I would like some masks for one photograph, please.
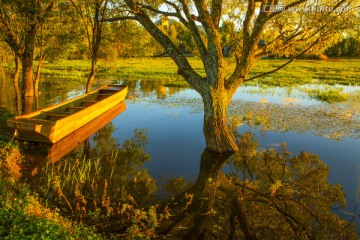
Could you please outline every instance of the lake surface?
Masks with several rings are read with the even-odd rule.
[[[323,103],[309,97],[303,92],[295,88],[277,88],[241,87],[237,92],[229,109],[229,121],[232,127],[240,134],[250,131],[256,136],[260,149],[267,149],[271,148],[280,149],[282,144],[286,142],[287,148],[292,154],[296,155],[303,151],[316,154],[330,169],[329,182],[333,184],[341,184],[346,194],[347,205],[344,211],[352,213],[359,201],[356,196],[359,192],[360,164],[360,120],[359,99],[360,87],[343,87],[343,89],[353,97],[348,102],[333,104]],[[205,147],[205,143],[202,131],[203,117],[201,97],[193,89],[164,87],[161,82],[137,81],[130,82],[102,80],[101,84],[110,83],[128,83],[131,98],[126,100],[126,110],[111,121],[115,128],[111,135],[120,144],[134,135],[135,129],[147,129],[149,144],[145,148],[150,154],[152,160],[143,166],[148,169],[149,174],[160,184],[167,179],[183,177],[188,181],[196,181],[200,168],[200,159]],[[41,108],[82,94],[84,86],[59,87],[53,88],[45,83],[39,100]],[[4,108],[14,113],[14,94],[11,85],[0,83],[2,87],[0,107]],[[341,209],[340,216],[351,219],[350,215],[343,214]],[[91,138],[89,142],[92,146],[98,142]],[[224,166],[223,172],[231,171],[229,166]],[[360,222],[357,217],[358,232]],[[37,148],[30,150],[37,152]]]

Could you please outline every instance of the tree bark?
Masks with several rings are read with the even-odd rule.
[[[92,62],[91,69],[88,79],[86,89],[86,93],[89,93],[91,91],[91,87],[95,79],[96,67],[96,63],[97,61],[93,59]]]
[[[0,63],[1,65],[1,69],[2,81],[3,79],[2,84],[1,90],[2,100],[1,98],[0,102],[6,102],[5,86],[6,77],[5,75],[4,64],[4,60],[2,55],[1,57]]]
[[[16,112],[17,115],[21,115],[21,106],[22,104],[20,91],[19,86],[19,82],[20,70],[21,60],[18,55],[14,54],[15,70],[13,77],[13,82],[15,93]]]
[[[42,64],[45,58],[44,54],[43,53],[41,48],[40,52],[39,63],[38,61],[36,76],[34,82],[34,86],[35,102],[36,110],[39,110],[39,86],[41,71]]]
[[[204,92],[202,95],[204,103],[204,122],[203,131],[205,138],[206,142],[206,146],[209,150],[221,153],[228,152],[234,152],[238,150],[238,148],[236,144],[233,136],[229,130],[227,125],[226,116],[227,110],[230,100],[230,98],[227,93],[225,89],[218,88],[216,89],[213,88],[208,91]]]
[[[36,32],[36,28],[35,26],[31,26],[29,30],[27,31],[26,35],[25,50],[23,54],[22,64],[23,72],[23,93],[25,97],[29,97],[34,96],[34,92],[33,71],[33,61],[34,51]]]
[[[23,55],[22,61],[23,79],[23,84],[22,93],[24,99],[23,100],[23,113],[30,113],[32,110],[32,106],[28,105],[33,103],[33,100],[29,99],[34,97],[34,91],[33,66],[33,60],[35,43],[36,33],[36,27],[35,25],[31,25],[26,33],[25,49]]]
[[[33,65],[33,62],[28,59],[24,59],[22,63],[23,73],[23,89],[22,87],[23,95],[26,97],[30,97],[34,96],[34,90],[33,73],[32,69]]]

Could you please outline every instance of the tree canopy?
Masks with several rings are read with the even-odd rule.
[[[140,23],[162,46],[178,67],[178,73],[202,96],[204,103],[204,132],[207,148],[217,152],[237,151],[237,147],[227,127],[226,118],[227,108],[233,95],[240,84],[258,77],[246,78],[256,60],[271,54],[292,55],[297,57],[318,47],[324,47],[329,40],[346,29],[350,28],[356,19],[356,13],[352,11],[336,11],[340,8],[353,6],[356,1],[325,1],[321,3],[303,0],[289,0],[282,2],[270,0],[266,1],[225,1],[219,0],[207,1],[203,0],[195,1],[174,0],[156,1],[143,1],[125,0],[116,2],[120,15],[105,20],[110,22],[131,19]],[[205,71],[205,76],[198,74],[190,64],[180,49],[175,40],[158,28],[153,20],[158,14],[177,19],[191,34],[203,63]],[[224,38],[221,34],[225,27],[220,28],[223,21],[229,26],[225,29],[228,35],[227,43],[231,43],[233,48],[235,67],[230,70],[223,54],[223,44]],[[331,9],[324,11],[323,7]]]

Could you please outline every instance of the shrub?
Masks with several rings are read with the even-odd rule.
[[[36,196],[32,195],[30,190],[25,185],[17,183],[12,183],[0,178],[0,238],[5,239],[103,239],[100,235],[96,234],[94,230],[83,225],[70,221],[63,217],[59,216],[58,210],[51,210],[43,206]]]

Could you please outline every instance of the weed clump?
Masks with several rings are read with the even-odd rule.
[[[1,177],[8,180],[9,181],[14,182],[18,180],[21,176],[21,165],[23,161],[23,159],[19,150],[15,147],[12,148],[0,148],[0,173]]]
[[[54,210],[44,206],[44,204],[37,195],[32,192],[28,185],[20,181],[22,168],[24,161],[22,156],[17,146],[2,140],[0,143],[0,238],[3,239],[91,239],[103,239],[100,235],[96,234],[94,229],[90,228],[78,223],[69,220],[59,215],[59,209],[55,208]]]
[[[310,96],[310,97],[318,100],[324,102],[333,103],[338,102],[342,102],[348,100],[348,96],[346,93],[342,92],[342,89],[340,88],[327,88],[323,89],[308,89],[304,91]]]
[[[39,200],[37,196],[32,194],[30,189],[24,184],[10,182],[0,177],[0,205],[0,238],[5,239],[103,239],[100,235],[96,234],[93,229],[85,226],[68,220],[59,215],[59,209],[51,210],[43,205]]]

